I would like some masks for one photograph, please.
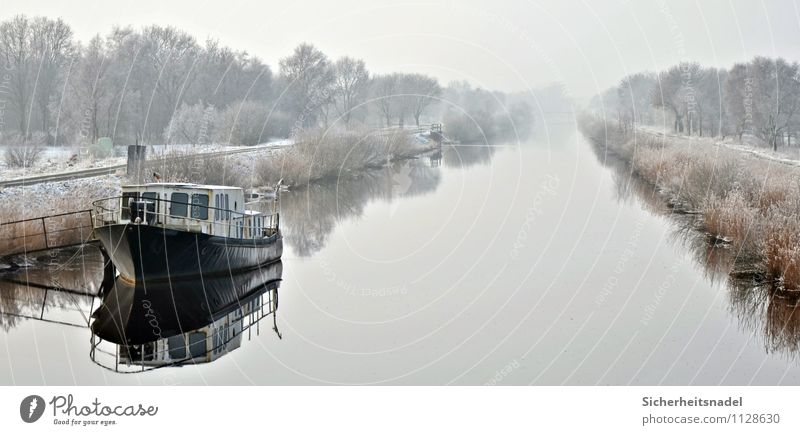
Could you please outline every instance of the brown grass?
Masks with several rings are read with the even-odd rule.
[[[182,182],[202,184],[229,185],[233,186],[246,187],[248,171],[243,171],[238,166],[242,155],[208,157],[201,154],[185,151],[171,151],[163,154],[154,156],[148,159],[145,181],[150,182],[155,181],[151,173],[158,173],[163,182]]]
[[[796,218],[778,215],[773,209],[771,218],[766,225],[764,256],[764,263],[767,275],[771,279],[782,281],[784,289],[800,289],[800,226]]]
[[[0,193],[0,198],[6,205],[0,209],[0,256],[18,252],[39,250],[51,246],[79,243],[87,238],[91,230],[91,223],[87,214],[80,213],[48,218],[43,221],[38,219],[25,221],[29,219],[90,209],[93,201],[118,194],[117,179],[111,179],[106,183],[99,183],[76,181],[65,189],[46,189],[41,185],[25,188],[24,195],[22,188],[8,188]],[[44,228],[47,228],[47,245],[44,239]],[[9,222],[26,221],[19,223]]]
[[[610,134],[602,121],[589,119],[582,122],[582,131],[596,144],[604,147],[627,159],[635,173],[667,195],[668,201],[681,211],[701,212],[700,223],[714,241],[724,240],[730,241],[738,257],[749,259],[769,278],[778,281],[784,289],[800,289],[800,182],[800,168],[743,155],[738,151],[705,143],[693,143],[693,139],[679,139],[642,135],[625,135],[618,132]]]
[[[327,130],[318,129],[301,132],[296,138],[294,146],[280,153],[260,159],[256,165],[257,180],[263,185],[273,184],[282,179],[284,184],[297,186],[309,184],[316,181],[340,177],[346,177],[355,172],[366,168],[380,166],[388,162],[409,157],[422,150],[413,146],[406,133],[383,135],[378,133],[353,131],[345,132],[334,132]]]

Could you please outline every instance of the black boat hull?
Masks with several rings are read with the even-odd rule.
[[[268,238],[258,239],[241,239],[224,237],[147,225],[123,224],[113,224],[94,229],[96,236],[123,278],[132,282],[139,282],[233,273],[249,270],[280,259],[283,248],[283,241],[280,231]]]

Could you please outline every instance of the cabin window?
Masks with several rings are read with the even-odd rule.
[[[221,347],[224,343],[221,336],[221,328],[213,332],[212,333],[213,340],[212,349],[212,353],[216,355],[220,353],[221,349]]]
[[[144,192],[141,198],[154,203],[154,209],[156,214],[160,213],[159,212],[159,207],[158,194],[155,192]]]
[[[170,359],[175,360],[181,360],[186,358],[186,346],[183,335],[178,335],[176,336],[172,336],[167,339],[169,350],[169,355]]]
[[[121,214],[120,219],[131,219],[131,213],[130,204],[133,202],[138,200],[138,192],[124,192],[122,195]]]
[[[225,218],[226,220],[230,220],[231,216],[231,214],[229,206],[229,196],[228,194],[224,194],[224,205],[225,213],[226,217]]]
[[[207,352],[206,349],[206,334],[203,332],[193,332],[189,334],[189,344],[190,354],[192,358],[201,358],[205,356]]]
[[[209,196],[205,194],[193,194],[192,198],[191,217],[197,219],[204,220],[208,220],[208,212]]]
[[[174,217],[186,217],[188,209],[188,193],[172,193],[171,198],[170,215]]]
[[[220,219],[219,211],[220,205],[220,194],[216,194],[215,197],[215,203],[214,208],[215,206],[214,215],[214,220],[217,221]]]

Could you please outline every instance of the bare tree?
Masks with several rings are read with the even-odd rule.
[[[782,58],[774,59],[757,57],[751,61],[749,68],[752,79],[752,86],[754,90],[753,107],[753,117],[756,135],[776,151],[784,133],[790,128],[790,123],[797,115],[800,104],[800,81],[798,81],[798,63],[789,63]]]
[[[356,59],[348,57],[342,57],[336,61],[334,65],[335,79],[334,88],[336,109],[346,125],[345,126],[349,128],[354,109],[364,101],[368,91],[370,80],[370,76],[363,60]]]
[[[692,133],[694,118],[696,111],[696,96],[695,84],[697,80],[699,65],[692,63],[681,63],[659,74],[657,86],[653,93],[653,105],[670,110],[674,116],[674,131]]]
[[[400,85],[401,75],[397,73],[379,76],[373,80],[372,87],[372,94],[377,106],[383,117],[387,127],[392,125],[392,118],[396,112],[400,112],[401,106],[401,102],[398,96],[400,89]]]
[[[417,126],[420,126],[420,118],[424,112],[442,93],[441,87],[435,78],[421,74],[404,74],[402,79],[403,91],[406,96],[408,110],[414,118]]]
[[[199,47],[194,37],[173,27],[150,26],[144,29],[141,34],[142,53],[135,84],[139,86],[142,97],[140,101],[140,111],[142,115],[140,127],[143,136],[152,140],[161,137],[173,113],[177,110],[194,81],[196,74],[196,64]]]
[[[624,129],[632,128],[634,124],[650,123],[653,122],[652,106],[652,93],[656,83],[655,75],[648,73],[636,73],[623,78],[618,86],[618,102],[619,106],[618,119],[620,126]]]
[[[31,71],[34,63],[31,44],[33,27],[29,19],[21,14],[0,24],[0,55],[6,68],[10,73],[11,79],[8,86],[14,113],[18,119],[18,128],[24,139],[28,138],[30,134],[28,126],[28,122],[30,115],[30,98],[33,82]]]
[[[179,109],[173,116],[164,134],[165,143],[170,144],[174,143],[195,145],[198,144],[206,144],[211,142],[211,135],[217,120],[217,112],[213,106],[206,106],[201,102],[191,105],[183,103]]]
[[[295,114],[299,127],[309,127],[315,125],[322,107],[330,103],[332,96],[332,88],[334,81],[333,69],[327,56],[311,44],[304,43],[296,47],[292,55],[280,60],[280,74],[286,88],[285,95],[285,105]]]
[[[100,36],[94,36],[85,48],[80,49],[80,59],[69,80],[72,96],[75,104],[69,107],[70,111],[75,113],[80,118],[76,120],[81,138],[87,140],[91,143],[95,143],[100,136],[100,117],[107,113],[108,107],[111,101],[110,95],[112,90],[109,80],[109,71],[112,65],[105,42]]]
[[[61,87],[59,85],[63,78],[63,74],[68,67],[67,63],[74,53],[74,44],[72,40],[73,33],[70,27],[62,19],[53,20],[43,17],[37,17],[32,21],[31,44],[32,55],[36,72],[36,77],[34,89],[34,97],[39,112],[41,129],[44,133],[50,135],[49,122],[51,118],[50,113],[51,100]]]

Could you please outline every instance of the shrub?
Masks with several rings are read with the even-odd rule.
[[[262,159],[257,163],[256,168],[258,181],[263,185],[272,184],[282,179],[288,185],[303,185],[319,180],[338,177],[360,169],[382,165],[390,161],[409,157],[418,151],[404,132],[388,135],[372,132],[360,132],[356,131],[338,132],[320,129],[302,131],[296,137],[294,146],[281,152]]]
[[[43,147],[36,145],[23,145],[21,146],[7,146],[4,155],[4,162],[10,167],[16,167],[20,168],[25,167],[31,167],[37,163],[43,151]]]
[[[224,157],[226,156],[210,157],[192,152],[182,151],[171,151],[154,157],[148,160],[148,173],[157,172],[163,182],[184,182],[204,184],[230,185],[244,187],[246,170],[241,170],[237,165],[239,156]]]
[[[40,133],[36,133],[27,138],[17,133],[6,135],[2,138],[7,145],[4,152],[4,162],[10,167],[15,167],[19,168],[32,166],[37,163],[43,153],[46,142],[46,136]]]
[[[789,289],[800,289],[800,226],[796,217],[782,216],[776,210],[772,209],[766,227],[766,241],[764,251],[764,261],[766,272],[768,277],[782,281],[783,287]]]
[[[270,106],[258,102],[246,101],[238,104],[233,104],[226,108],[219,116],[215,129],[215,140],[219,143],[238,145],[254,145],[266,142],[271,138],[280,137],[288,137],[292,127],[292,119],[284,113],[272,110]]]

